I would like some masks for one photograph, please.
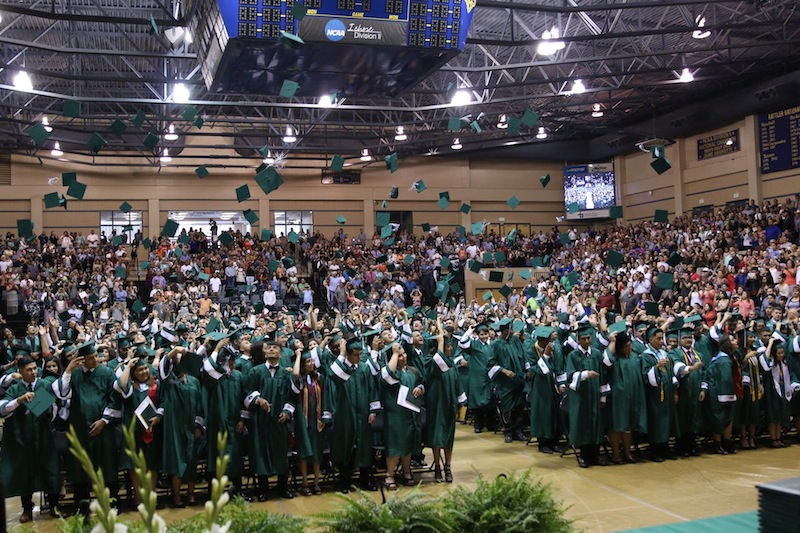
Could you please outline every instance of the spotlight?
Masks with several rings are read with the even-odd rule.
[[[690,82],[694,81],[694,76],[691,71],[687,68],[684,68],[679,78],[679,81],[683,83],[690,83]]]
[[[179,137],[177,133],[175,133],[175,130],[174,125],[170,124],[168,129],[168,133],[164,135],[164,139],[168,141],[174,141],[178,139]]]
[[[396,129],[395,141],[404,141],[407,139],[407,135],[404,132],[404,127],[402,126],[397,126]]]
[[[60,148],[60,142],[56,141],[52,150],[51,151],[51,155],[55,157],[60,157],[64,155],[63,151]]]
[[[451,145],[451,149],[455,150],[459,150],[462,149],[462,145],[459,138],[455,138],[453,141],[453,144]]]
[[[33,87],[31,79],[25,71],[19,71],[19,73],[15,76],[13,80],[13,84],[18,90],[28,92],[32,91]]]
[[[372,158],[367,148],[364,148],[363,150],[362,148],[360,160],[366,162],[368,162],[372,160]]]
[[[169,163],[172,159],[169,154],[169,152],[168,148],[164,148],[162,154],[160,158],[160,162],[165,163]]]
[[[328,108],[332,107],[333,105],[333,100],[330,95],[325,95],[321,96],[318,102],[319,107]]]
[[[285,134],[282,140],[286,143],[292,143],[296,141],[297,139],[294,133],[292,126],[288,126],[287,125]]]
[[[501,115],[500,115],[498,120],[497,127],[499,129],[504,129],[508,128],[508,126],[507,115],[503,114]]]
[[[597,118],[602,117],[604,113],[603,113],[601,105],[599,103],[595,103],[592,107],[593,112],[592,112],[591,116],[595,118]]]
[[[49,120],[47,116],[43,116],[41,121],[44,128],[46,132],[52,132],[53,128],[49,125]]]
[[[455,92],[451,100],[451,105],[456,106],[465,106],[471,102],[471,96],[469,92],[463,89]]]
[[[583,80],[578,79],[573,83],[571,93],[574,94],[580,94],[585,93],[586,89],[582,81]]]
[[[271,165],[275,163],[275,159],[272,155],[271,150],[268,150],[267,154],[262,161],[263,163],[267,165]]]
[[[710,36],[712,32],[703,29],[706,23],[706,19],[702,15],[698,15],[695,20],[696,25],[697,29],[692,33],[692,37],[696,39],[704,39]]]
[[[190,91],[183,83],[179,83],[174,86],[172,98],[175,103],[187,103],[190,98]]]
[[[539,127],[536,136],[537,139],[543,139],[547,138],[547,131],[546,133],[545,127]]]

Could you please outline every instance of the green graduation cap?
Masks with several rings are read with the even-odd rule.
[[[145,271],[149,268],[150,264],[150,262],[148,261],[142,261],[144,262],[140,263],[140,270]]]
[[[150,149],[154,149],[157,145],[159,141],[159,136],[152,132],[148,132],[146,136],[142,142],[144,146]]]
[[[418,193],[420,193],[427,189],[427,187],[423,180],[417,180],[412,185],[414,190]]]
[[[144,307],[143,303],[139,300],[138,299],[131,305],[131,309],[135,314],[140,314],[144,308]]]
[[[447,257],[442,257],[441,261],[440,262],[441,267],[445,268],[449,268],[451,264],[451,262],[449,258]]]
[[[606,256],[605,263],[614,268],[619,268],[621,265],[624,258],[623,254],[615,250],[609,250]]]
[[[34,224],[32,220],[28,219],[17,219],[17,225],[18,235],[21,237],[33,237],[33,232]]]
[[[117,135],[122,135],[127,130],[128,126],[123,121],[119,119],[115,119],[110,128],[113,133]]]
[[[519,206],[521,202],[520,201],[516,196],[513,196],[507,200],[507,203],[511,209],[515,209]]]
[[[390,212],[377,212],[376,215],[376,225],[380,227],[387,226],[390,222]]]
[[[572,286],[573,284],[573,286],[577,284],[579,280],[579,275],[577,271],[573,271],[568,274],[567,279]]]
[[[681,263],[683,259],[683,257],[677,253],[673,252],[668,259],[667,262],[671,267],[674,267]]]
[[[509,242],[514,242],[516,235],[517,231],[516,228],[514,229],[512,229],[507,236]]]
[[[129,213],[132,209],[132,205],[125,201],[120,205],[119,209],[124,213]]]
[[[609,214],[610,218],[615,219],[621,219],[623,216],[623,207],[621,206],[612,206],[609,211]]]
[[[207,273],[203,272],[200,272],[196,277],[197,280],[202,281],[207,281],[211,278],[210,277]]]
[[[95,153],[100,151],[104,147],[108,145],[107,141],[98,133],[94,132],[91,136],[87,142],[87,146],[91,152]]]
[[[294,230],[290,231],[290,232],[287,237],[288,239],[291,243],[295,243],[299,242],[300,238],[300,237]]]
[[[60,198],[59,205],[62,206],[65,210],[67,209],[67,205],[68,203],[65,196],[63,195],[62,194]]]
[[[40,146],[50,137],[51,133],[47,131],[41,123],[35,123],[26,130],[26,132],[36,144],[38,146]]]
[[[264,241],[268,241],[272,239],[273,235],[272,231],[267,228],[265,228],[261,230],[261,240]]]
[[[291,48],[298,48],[306,43],[298,36],[291,33],[284,31],[280,32],[279,42]]]
[[[199,116],[194,119],[193,124],[199,129],[201,129],[204,124],[204,119],[201,117]]]
[[[111,244],[114,246],[118,246],[118,245],[122,244],[123,240],[121,236],[119,235],[115,235],[111,240]]]
[[[399,195],[399,188],[397,187],[392,187],[389,196],[392,199],[397,199]]]
[[[460,235],[466,235],[467,232],[465,227],[461,225],[458,225],[456,229],[456,232]]]
[[[674,276],[672,273],[662,272],[658,274],[656,286],[662,289],[668,290],[672,289],[674,281]]]
[[[492,263],[494,259],[493,254],[490,252],[484,252],[482,255],[482,262],[485,264]]]
[[[57,315],[62,322],[66,323],[73,319],[71,314],[67,311],[63,311]]]
[[[544,188],[548,185],[551,180],[551,178],[549,174],[547,174],[540,177],[539,180],[543,188]]]
[[[493,292],[491,290],[487,290],[483,295],[482,297],[483,301],[487,301],[491,300],[493,296]]]
[[[117,278],[124,279],[126,276],[126,271],[125,267],[116,267],[115,270],[115,277]]]
[[[568,233],[561,233],[559,236],[559,241],[563,244],[565,245],[570,243],[571,241],[570,237]]]
[[[615,322],[608,327],[608,331],[610,334],[623,332],[627,330],[627,325],[624,319],[619,321]]]
[[[248,209],[243,212],[243,213],[246,220],[251,224],[255,224],[259,219],[258,215],[252,210]]]
[[[258,173],[255,178],[256,182],[263,191],[267,195],[281,186],[285,182],[273,167],[267,167]]]
[[[136,114],[131,120],[132,124],[136,127],[140,129],[141,129],[146,119],[146,116],[144,112],[140,110],[138,110]]]
[[[148,23],[148,32],[152,35],[156,35],[159,31],[155,20],[152,14],[149,18]]]
[[[668,223],[668,211],[666,210],[655,210],[654,217],[654,221],[657,222],[664,223]]]
[[[52,208],[60,206],[60,197],[58,192],[48,193],[48,194],[44,195],[45,208]]]
[[[404,262],[407,264],[411,264],[414,262],[415,258],[416,257],[412,254],[407,254],[404,258]]]
[[[275,260],[270,260],[268,264],[268,269],[271,271],[276,271],[281,265],[279,261]]]
[[[473,132],[476,133],[481,133],[482,129],[477,120],[470,122],[470,127]]]
[[[538,256],[532,259],[531,264],[532,267],[539,268],[543,266],[543,258]]]
[[[167,219],[164,225],[160,235],[167,237],[174,237],[179,227],[179,223],[171,219]]]
[[[392,234],[392,227],[389,223],[381,228],[381,238],[384,239],[390,237]]]
[[[298,23],[305,17],[307,13],[307,9],[304,4],[299,2],[295,2],[291,9],[291,13],[294,18]]]
[[[644,303],[645,312],[649,316],[659,316],[659,306],[657,302],[649,301]]]
[[[702,317],[699,315],[693,315],[686,317],[684,320],[684,324],[687,324],[702,323]]]
[[[471,224],[470,232],[474,235],[478,235],[483,233],[484,230],[484,226],[482,222],[476,222]]]
[[[446,209],[450,204],[450,200],[446,197],[441,197],[437,202],[438,207],[441,209]]]
[[[386,156],[384,159],[386,164],[386,168],[393,174],[398,168],[398,156],[396,152]]]
[[[299,84],[292,80],[284,80],[279,92],[280,97],[289,99],[293,98],[295,94],[299,88]]]
[[[506,285],[502,285],[498,290],[499,293],[503,296],[507,298],[510,294],[512,291],[512,289]]]
[[[530,279],[531,275],[531,270],[529,269],[524,269],[519,272],[519,276],[524,280],[526,280]]]
[[[649,165],[655,170],[658,175],[660,175],[671,169],[671,163],[665,158],[661,157],[653,160]]]
[[[142,242],[142,246],[147,249],[149,249],[152,243],[152,240],[149,238],[144,238]]]
[[[578,203],[579,202],[573,202],[567,205],[567,211],[571,214],[573,214],[579,211],[580,207]]]
[[[66,173],[62,173],[62,186],[69,186],[69,184],[75,181],[77,181],[77,173],[75,172],[64,172]]]
[[[521,126],[522,123],[520,119],[515,117],[508,118],[508,127],[506,130],[507,134],[512,136],[519,135]]]
[[[237,201],[241,203],[242,202],[250,198],[251,195],[248,184],[245,184],[235,189]]]
[[[494,254],[494,258],[495,262],[499,263],[504,261],[506,260],[506,256],[504,252],[500,251],[499,251]]]
[[[331,170],[338,172],[342,170],[345,162],[345,160],[342,156],[337,154],[333,156],[331,163]]]
[[[209,175],[209,172],[206,166],[202,165],[198,166],[195,170],[196,175],[200,178],[204,178]]]
[[[388,204],[389,203],[385,200],[383,200],[381,204],[381,209],[386,209]]]
[[[77,181],[74,181],[69,184],[66,194],[71,197],[78,199],[83,199],[87,187],[86,184],[81,183]]]
[[[439,193],[439,198],[446,198],[449,202],[450,198],[449,191],[444,191]]]
[[[187,105],[183,110],[181,114],[182,118],[183,118],[187,121],[192,122],[197,114],[197,108],[191,105]]]
[[[534,126],[538,121],[540,117],[537,113],[530,109],[526,109],[526,110],[523,114],[520,119],[521,123],[530,128]]]
[[[462,203],[460,207],[460,212],[464,214],[469,214],[471,210],[471,206],[469,205],[470,204]]]
[[[336,222],[339,224],[345,224],[347,221],[346,217],[340,215],[336,217]]]
[[[448,122],[448,131],[452,132],[456,132],[460,130],[462,126],[462,122],[460,117],[449,117]]]
[[[233,237],[226,231],[227,232],[222,232],[219,237],[219,240],[222,246],[228,247],[229,246],[233,243]]]
[[[66,117],[75,118],[79,118],[81,115],[81,102],[74,100],[65,100],[63,106],[63,115]]]
[[[472,260],[472,261],[468,269],[474,273],[478,273],[482,269],[484,265],[480,262],[476,260]]]
[[[504,278],[504,273],[501,271],[490,271],[489,276],[488,278],[490,282],[499,283],[503,282]]]

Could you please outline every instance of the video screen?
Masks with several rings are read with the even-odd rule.
[[[607,210],[616,205],[615,190],[615,175],[612,163],[569,166],[565,168],[564,176],[565,206],[568,210],[570,205],[577,203],[579,207],[579,212],[598,210]]]

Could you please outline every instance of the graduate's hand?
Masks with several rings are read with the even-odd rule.
[[[25,403],[29,402],[33,400],[35,396],[35,392],[26,392],[17,398],[18,403]]]
[[[222,348],[228,344],[229,344],[229,337],[228,339],[227,337],[222,339],[218,342],[216,347],[214,351],[215,351],[219,352]]]
[[[505,369],[503,369],[502,372],[505,376],[511,379],[513,379],[514,378],[516,374],[512,371]]]
[[[674,393],[673,403],[676,405],[677,405],[679,400],[679,395],[677,391],[675,392]]]
[[[701,402],[705,400],[706,395],[705,391],[701,391],[699,397],[699,401]]]
[[[94,437],[98,436],[106,425],[106,421],[103,419],[99,419],[91,424],[89,430],[89,437]]]
[[[588,378],[597,378],[599,377],[599,373],[598,372],[593,370],[589,370],[587,374]]]
[[[376,414],[372,413],[370,413],[368,419],[368,423],[371,424],[375,421],[376,417]]]
[[[418,386],[414,388],[412,393],[415,398],[418,398],[424,394],[424,392],[422,388]]]
[[[11,374],[11,376],[14,380],[18,380],[22,379],[22,375],[20,373],[16,372],[15,372]]]
[[[200,427],[195,427],[194,432],[194,438],[195,440],[199,440],[202,437],[203,431]]]
[[[281,412],[278,417],[279,424],[280,423],[285,423],[290,419],[290,415],[289,414],[285,412]]]
[[[461,360],[460,365],[462,368],[467,366],[468,365],[468,361],[466,359],[462,359],[462,362]]]
[[[150,428],[151,428],[156,425],[160,422],[161,418],[160,416],[156,415],[149,419],[148,424]]]
[[[667,365],[669,361],[668,359],[662,359],[657,362],[658,369],[662,369],[667,366]]]
[[[127,362],[127,366],[131,368],[134,368],[136,364],[136,363],[141,359],[137,357],[133,357]]]
[[[271,408],[271,406],[269,402],[263,398],[259,397],[256,401],[256,405],[261,408],[264,412],[269,413]]]
[[[245,425],[244,421],[241,420],[237,422],[236,428],[235,430],[237,434],[243,434],[245,430]]]
[[[78,356],[71,359],[64,372],[66,373],[70,373],[77,367],[83,363],[84,359],[82,356]]]
[[[566,386],[564,385],[560,385],[558,388],[559,393],[562,394],[566,391]]]

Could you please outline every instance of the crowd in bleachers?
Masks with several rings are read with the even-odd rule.
[[[195,484],[214,472],[216,433],[227,431],[231,490],[264,501],[273,476],[279,497],[294,497],[289,474],[299,473],[297,490],[304,495],[320,494],[325,472],[336,472],[337,489],[348,491],[357,467],[362,488],[375,488],[375,468],[386,469],[386,488],[419,482],[412,467],[424,464],[423,448],[431,448],[434,480],[450,482],[456,420],[471,420],[475,431],[500,429],[506,442],[534,440],[543,454],[574,446],[580,466],[667,459],[698,454],[704,437],[714,452],[728,454],[757,446],[788,447],[787,430],[800,424],[800,288],[797,284],[800,225],[799,197],[721,209],[695,217],[688,213],[667,223],[651,221],[581,230],[562,226],[534,234],[455,231],[415,234],[401,227],[389,235],[344,232],[254,236],[231,231],[214,238],[189,229],[175,239],[135,237],[131,244],[104,235],[52,234],[25,240],[9,233],[0,243],[0,271],[6,318],[30,317],[25,334],[6,328],[0,340],[0,359],[5,369],[0,414],[4,419],[0,474],[7,494],[22,496],[23,522],[32,519],[32,493],[44,491],[55,516],[62,491],[61,469],[77,501],[89,497],[89,481],[69,454],[55,446],[59,435],[72,425],[117,497],[117,471],[131,469],[117,436],[120,424],[132,424],[151,467],[167,479],[175,507],[195,503]],[[511,287],[505,272],[496,285],[506,296],[464,294],[466,270],[490,275],[495,268],[511,269],[524,286]],[[125,479],[136,487],[132,471]]]

